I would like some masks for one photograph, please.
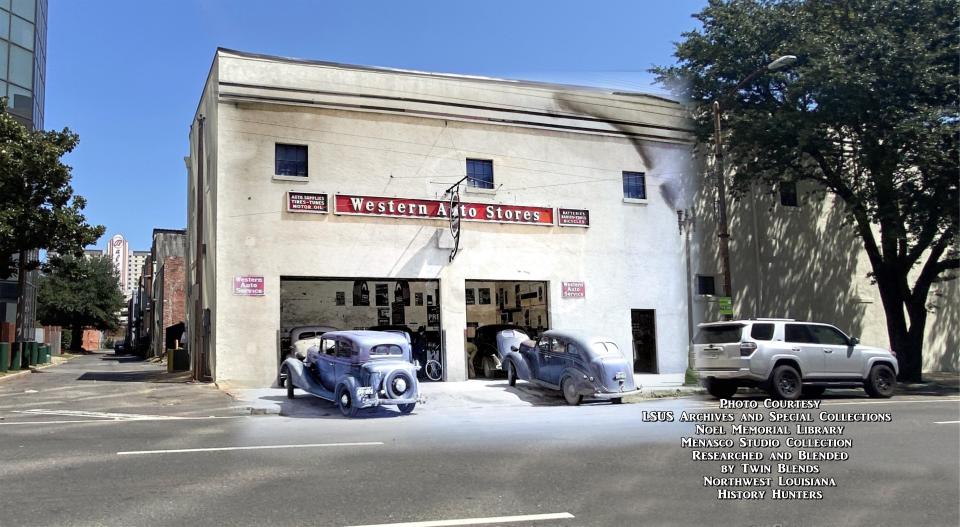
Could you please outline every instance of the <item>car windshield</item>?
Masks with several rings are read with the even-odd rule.
[[[612,342],[602,342],[598,341],[593,343],[593,349],[595,353],[599,356],[622,356],[620,350],[616,344]]]
[[[403,356],[403,351],[400,346],[393,344],[384,344],[375,346],[370,349],[370,357],[379,356]]]
[[[725,324],[721,325],[713,325],[700,327],[698,332],[694,339],[694,344],[710,344],[733,343],[740,342],[742,330],[745,326],[742,324]]]

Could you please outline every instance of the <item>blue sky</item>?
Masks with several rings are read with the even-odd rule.
[[[706,0],[562,1],[323,1],[172,0],[157,2],[89,0],[50,0],[45,128],[69,127],[81,135],[80,147],[66,159],[74,168],[74,189],[88,199],[87,219],[107,227],[105,238],[121,232],[135,249],[149,249],[152,228],[184,228],[186,221],[186,185],[183,158],[187,151],[187,131],[216,46],[268,54],[368,65],[602,86],[658,93],[646,71],[651,65],[671,63],[673,46],[683,32],[698,27],[691,15],[703,8]]]

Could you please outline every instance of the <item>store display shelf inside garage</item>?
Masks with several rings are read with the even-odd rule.
[[[325,326],[343,330],[366,329],[382,329],[405,330],[410,337],[415,358],[424,366],[429,361],[436,361],[442,366],[444,362],[441,350],[439,282],[435,280],[409,280],[366,278],[349,278],[281,277],[279,355],[280,361],[289,349],[290,329],[303,326]]]

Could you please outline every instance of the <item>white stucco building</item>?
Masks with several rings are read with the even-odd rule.
[[[688,342],[687,259],[677,211],[690,207],[680,180],[690,172],[691,128],[678,103],[652,96],[577,87],[364,67],[264,56],[218,49],[190,129],[188,239],[188,328],[192,348],[212,378],[227,386],[268,386],[275,382],[282,342],[292,326],[314,324],[349,329],[390,324],[425,330],[447,381],[465,380],[470,373],[465,350],[478,325],[510,323],[526,327],[578,329],[611,337],[635,363],[638,373],[683,374]],[[458,182],[463,220],[455,258],[448,189]]]

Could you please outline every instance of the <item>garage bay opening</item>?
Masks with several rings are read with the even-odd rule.
[[[496,347],[496,334],[505,329],[519,329],[535,340],[541,332],[550,328],[548,293],[548,281],[496,281],[466,280],[465,285],[466,323],[466,340],[465,351],[469,378],[495,378],[503,375]]]
[[[297,344],[290,339],[293,334],[301,343],[301,347],[328,331],[341,330],[372,330],[397,332],[406,335],[412,344],[413,358],[422,365],[418,375],[423,380],[442,381],[444,361],[441,343],[439,281],[389,278],[341,278],[289,277],[281,277],[280,292],[280,327],[278,333],[278,365]]]

